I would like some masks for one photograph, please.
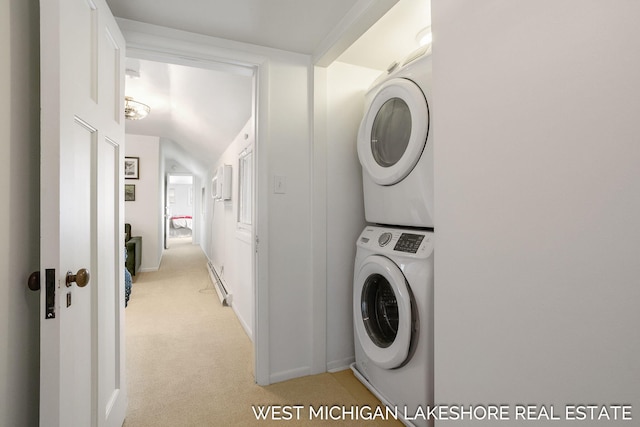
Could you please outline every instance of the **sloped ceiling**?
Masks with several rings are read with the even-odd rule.
[[[144,120],[126,121],[126,132],[131,134],[152,135],[170,139],[182,146],[205,166],[213,164],[250,118],[252,105],[252,82],[251,71],[247,70],[243,73],[233,73],[143,60],[127,59],[127,69],[139,73],[139,78],[126,77],[125,94],[150,106],[151,112]]]
[[[340,32],[353,36],[354,30],[347,30],[354,11],[377,3],[377,14],[389,11],[364,34],[365,28],[358,28],[358,40],[340,50],[339,61],[381,70],[416,48],[415,36],[419,30],[430,24],[430,0],[184,0],[179,2],[150,0],[106,0],[112,11],[118,17],[248,43],[315,56]],[[127,78],[126,94],[150,105],[153,111],[146,119],[139,121],[127,121],[127,133],[159,136],[173,140],[205,165],[212,165],[245,124],[251,113],[251,75],[142,61],[128,61],[128,67],[139,68],[140,79]]]

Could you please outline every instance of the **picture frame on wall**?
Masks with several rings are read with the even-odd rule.
[[[124,173],[125,179],[139,179],[139,157],[125,157],[124,164]]]
[[[125,184],[124,195],[125,201],[135,201],[135,185],[133,184]]]

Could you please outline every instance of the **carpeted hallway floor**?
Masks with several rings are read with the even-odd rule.
[[[240,426],[267,425],[324,426],[352,425],[383,426],[402,425],[399,421],[376,415],[376,410],[384,410],[379,401],[348,371],[311,376],[262,387],[255,385],[253,375],[253,346],[230,307],[222,307],[215,293],[204,293],[200,290],[211,286],[206,267],[206,259],[198,246],[183,238],[170,240],[170,249],[165,251],[159,272],[139,273],[134,284],[130,302],[126,310],[127,366],[129,401],[125,427]],[[258,419],[254,413],[261,404],[279,411],[269,415],[268,420]],[[317,410],[326,404],[331,416],[322,418]],[[372,420],[354,419],[368,414],[375,415]],[[297,409],[285,405],[300,405]]]

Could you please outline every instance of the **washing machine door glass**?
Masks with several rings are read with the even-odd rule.
[[[398,325],[399,321],[398,316],[398,307],[396,297],[392,287],[384,276],[377,274],[372,274],[367,278],[362,290],[361,297],[361,306],[362,316],[366,330],[371,340],[378,346],[382,348],[386,348],[393,344],[397,335]]]
[[[412,81],[402,78],[395,78],[381,85],[375,94],[364,116],[359,129],[357,146],[359,158],[364,170],[368,173],[374,182],[380,185],[394,185],[406,177],[413,169],[419,160],[426,145],[429,133],[430,120],[428,103],[421,89]]]
[[[365,259],[357,272],[354,287],[354,321],[356,336],[364,352],[372,362],[385,369],[392,369],[403,365],[409,356],[412,340],[414,317],[412,295],[402,272],[394,262],[384,256],[372,255]]]

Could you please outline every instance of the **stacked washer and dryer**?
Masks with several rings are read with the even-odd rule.
[[[365,96],[365,113],[358,132],[357,151],[363,171],[365,218],[368,224],[358,238],[354,277],[354,307],[355,362],[352,366],[355,375],[385,404],[396,411],[406,425],[423,426],[432,425],[433,421],[427,419],[428,408],[433,405],[433,196],[433,138],[430,126],[429,101],[431,93],[431,52],[428,46],[416,51],[375,81]]]

